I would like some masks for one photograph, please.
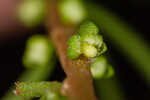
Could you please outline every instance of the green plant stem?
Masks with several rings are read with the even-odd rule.
[[[49,66],[45,67],[44,66],[41,70],[40,68],[38,69],[33,69],[35,70],[28,69],[22,74],[18,80],[19,81],[34,81],[32,82],[46,80],[52,73],[51,74],[52,69],[50,68],[53,68],[56,64],[56,57],[53,57],[52,61],[51,59],[51,64]],[[13,93],[14,87],[12,87],[4,97],[3,96],[1,100],[22,100],[22,98],[18,96],[17,96]]]
[[[134,30],[128,25],[119,19],[120,18],[105,9],[100,5],[95,5],[87,4],[89,14],[89,18],[96,22],[98,22],[97,23],[105,33],[104,35],[105,35],[110,39],[113,44],[115,44],[118,49],[128,57],[130,61],[137,65],[134,66],[137,71],[142,75],[145,80],[147,80],[148,85],[150,85],[150,52],[150,48],[144,40],[144,39],[140,38],[142,37],[138,35],[140,34],[138,33]]]
[[[95,81],[94,80],[95,84],[96,89],[95,87],[97,95],[101,100],[126,100],[125,97],[124,93],[121,91],[123,91],[120,86],[120,84],[118,84],[118,82],[116,78],[115,77],[111,79],[96,80]]]
[[[52,97],[52,95],[60,94],[61,84],[62,83],[56,82],[20,82],[16,83],[16,90],[15,90],[17,95],[21,96],[25,98],[32,98],[39,97],[43,96]]]

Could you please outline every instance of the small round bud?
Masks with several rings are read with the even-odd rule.
[[[86,11],[81,1],[79,0],[62,0],[59,5],[59,11],[61,15],[62,20],[63,22],[69,24],[67,23],[71,24],[69,23],[74,24],[78,24],[83,20],[86,18]]]
[[[106,71],[107,67],[107,62],[105,58],[103,57],[97,57],[91,65],[91,70],[92,76],[96,79],[101,79],[104,75]]]
[[[88,21],[86,22],[85,22],[81,25],[80,26],[80,27],[77,33],[81,35],[81,36],[86,34],[90,34],[97,35],[99,31],[98,27],[92,22]]]
[[[36,0],[27,0],[27,1],[25,0],[20,6],[18,13],[19,13],[19,18],[25,25],[29,27],[33,27],[38,25],[41,24],[41,23],[44,19],[45,16],[46,6],[44,1]]]
[[[97,47],[101,46],[103,44],[103,40],[102,36],[98,35],[88,34],[83,35],[81,37],[81,41],[82,43],[86,43],[94,46]]]
[[[27,44],[25,52],[23,58],[23,62],[25,66],[25,67],[32,68],[40,67],[44,67],[48,65],[54,50],[53,47],[53,46],[49,40],[45,37],[41,35],[36,35],[34,36],[33,36],[30,38],[29,39],[27,42]]]
[[[81,42],[84,43],[89,44],[94,46],[96,41],[95,40],[95,35],[89,34],[85,34],[87,35],[82,35],[81,38]]]
[[[93,46],[88,44],[83,44],[82,47],[82,52],[84,55],[85,56],[88,58],[96,57],[97,53],[97,49]]]
[[[81,53],[80,42],[80,36],[76,35],[75,35],[71,37],[68,42],[67,55],[70,59],[75,59],[79,57]]]

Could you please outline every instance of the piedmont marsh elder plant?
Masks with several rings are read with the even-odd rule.
[[[98,88],[100,87],[98,83],[107,80],[113,76],[115,72],[112,66],[108,62],[104,55],[107,50],[107,46],[102,35],[100,34],[99,29],[94,22],[98,23],[100,26],[102,22],[102,27],[107,30],[108,33],[125,33],[123,26],[119,26],[113,21],[111,22],[116,24],[111,29],[108,23],[112,20],[109,16],[108,12],[106,12],[102,8],[100,12],[94,9],[92,12],[90,5],[90,15],[86,12],[88,12],[84,4],[84,1],[78,0],[62,0],[58,1],[34,0],[25,0],[20,4],[19,13],[19,18],[26,26],[30,27],[34,27],[39,25],[45,22],[46,29],[49,33],[49,37],[41,35],[35,35],[30,38],[27,43],[26,49],[23,58],[23,62],[25,67],[30,71],[29,75],[28,72],[24,75],[19,80],[16,84],[16,90],[13,92],[18,96],[20,96],[26,99],[31,99],[37,97],[41,100],[96,100],[100,98],[96,94],[101,95],[100,89],[102,89],[106,97],[107,93],[104,89],[110,90],[105,84],[103,84],[104,88]],[[50,65],[56,60],[56,56],[58,56],[62,65],[62,67],[66,75],[66,77],[63,82],[45,82],[44,80],[51,74],[54,69],[54,65]],[[137,52],[133,53],[133,48],[127,46],[126,42],[122,41],[122,38],[121,42],[116,42],[126,48],[130,48],[131,50],[127,50],[128,54],[131,54],[134,59],[141,65],[148,65],[147,60],[146,60],[141,63],[141,59]],[[117,41],[119,40],[119,35],[109,35]],[[113,92],[111,92],[115,94],[114,98],[118,98],[118,94],[122,92],[116,89],[117,95]],[[110,83],[114,90],[115,85],[111,79]],[[135,44],[139,46],[140,42],[136,42],[139,40],[135,38]],[[95,21],[84,21],[88,18]],[[11,100],[20,100],[15,97]],[[121,99],[113,99],[116,100],[123,100]],[[146,51],[148,49],[141,49]],[[106,20],[102,20],[106,17]],[[128,35],[127,37],[133,37]],[[9,100],[8,98],[3,100]],[[108,18],[108,22],[106,21]],[[55,53],[56,50],[57,55]],[[147,55],[146,53],[143,55]],[[55,59],[54,61],[51,59]],[[36,70],[35,72],[32,70]],[[146,70],[147,73],[149,72]],[[150,75],[146,74],[144,75]]]
[[[12,87],[10,91],[1,100],[23,100],[25,99],[30,100],[34,98],[41,100],[99,100],[100,97],[103,100],[124,100],[124,95],[120,88],[116,78],[108,79],[113,76],[115,72],[112,66],[108,62],[104,54],[107,50],[107,46],[102,35],[100,34],[98,24],[101,28],[109,38],[113,40],[112,43],[117,44],[117,48],[120,48],[130,58],[140,67],[135,67],[141,72],[145,79],[149,82],[150,72],[149,62],[150,56],[148,47],[145,43],[134,31],[121,21],[115,16],[109,12],[100,5],[98,7],[90,2],[90,4],[83,0],[23,0],[18,8],[18,17],[22,23],[26,26],[32,28],[44,24],[46,31],[48,34],[47,36],[39,35],[33,35],[27,42],[27,43],[23,58],[23,63],[25,67],[25,71],[19,78],[15,85],[16,89]],[[55,82],[45,81],[49,77],[51,77],[51,74],[58,75],[58,73],[52,73],[55,69],[55,64],[58,57],[66,76],[62,83],[54,81]],[[84,21],[89,19],[93,21]],[[12,91],[16,94],[15,96]]]
[[[52,29],[51,31],[52,39],[59,55],[63,65],[64,70],[68,77],[64,80],[63,84],[54,82],[17,82],[16,87],[15,94],[23,97],[29,99],[33,98],[38,97],[42,100],[68,100],[66,99],[73,100],[96,100],[96,96],[94,90],[91,75],[94,78],[100,79],[105,76],[107,76],[110,72],[107,66],[107,62],[103,62],[102,59],[105,61],[107,59],[99,57],[105,52],[106,52],[107,48],[106,44],[104,43],[102,35],[99,35],[99,30],[97,26],[92,22],[88,21],[80,25],[79,29],[75,33],[72,37],[70,37],[68,41],[64,41],[57,40],[57,37],[61,36],[61,34],[57,36],[57,32],[59,28],[60,28],[60,33],[67,34],[62,32],[68,30],[63,28],[58,22],[55,22],[58,16],[54,14],[54,17],[50,17],[51,22],[48,27]],[[36,67],[40,68],[48,66],[50,59],[52,55],[50,44],[52,44],[43,36],[38,35],[31,37],[28,41],[23,60],[24,65],[29,68],[32,68],[33,71]],[[63,0],[58,3],[59,8],[58,13],[60,13],[61,18],[62,22],[66,24],[71,23],[69,24],[79,25],[86,17],[86,13],[85,9],[80,0]],[[19,12],[20,18],[26,26],[32,27],[37,25],[41,23],[45,15],[45,1],[42,2],[41,0],[37,1],[32,1],[25,0],[20,8]],[[55,2],[50,8],[50,13],[57,13],[55,7]],[[87,80],[87,84],[84,86],[84,80]],[[81,87],[83,88],[78,91],[75,90],[80,88]],[[70,9],[74,11],[74,13],[71,13]],[[89,61],[91,61],[91,66],[89,66]],[[55,29],[52,25],[56,24]],[[65,43],[60,46],[58,45],[61,43]],[[67,58],[61,58],[61,57],[65,56]],[[70,68],[65,67],[70,65]],[[110,77],[114,74],[109,74]],[[58,27],[56,26],[61,26],[62,28]],[[65,40],[65,36],[62,37]],[[70,73],[72,74],[70,77]],[[27,16],[24,15],[27,14]],[[53,70],[53,68],[50,69]]]
[[[102,52],[104,53],[107,50],[103,46],[104,42],[103,41],[102,36],[98,35],[98,29],[96,25],[94,23],[90,22],[86,22],[84,23],[83,23],[75,35],[72,36],[68,41],[67,54],[70,59],[78,59],[81,55],[82,53],[87,59],[91,60],[91,71],[93,78],[97,79],[101,79],[103,77],[111,77],[113,74],[112,69],[110,69],[105,58],[101,56]],[[25,98],[31,99],[36,97],[40,97],[40,100],[68,100],[61,92],[61,83],[53,82],[18,82],[17,84],[16,82],[16,87],[15,94],[16,94]],[[44,36],[36,35],[35,35],[28,40],[27,47],[23,61],[24,61],[25,66],[33,68],[36,67],[43,67],[47,65],[48,65],[48,61],[50,56],[52,56],[52,52],[51,51],[52,47],[50,47],[49,43],[51,42],[47,40]],[[87,32],[87,34],[85,33],[83,32]],[[81,68],[82,70],[82,66],[80,66]],[[89,37],[87,36],[92,35]],[[62,88],[66,88],[66,85],[65,87]],[[79,33],[82,32],[84,33]]]
[[[99,79],[104,76],[109,77],[111,77],[114,73],[113,69],[109,67],[108,66],[106,58],[101,56],[105,51],[106,53],[107,47],[103,40],[102,36],[98,34],[99,30],[98,27],[92,22],[88,21],[84,23],[83,23],[78,30],[76,34],[71,37],[68,42],[67,54],[70,59],[78,59],[79,57],[79,56],[83,55],[89,59],[92,60],[91,67],[91,71],[94,78],[98,78]]]
[[[98,34],[98,30],[99,31],[97,27],[94,23],[90,22],[84,22],[86,23],[82,24],[77,32],[77,34],[76,34],[69,39],[67,53],[69,58],[72,59],[78,58],[81,54],[82,54],[88,58],[90,58],[98,56],[105,52],[107,49],[105,48],[107,48],[104,42],[103,43],[103,39],[102,36]]]

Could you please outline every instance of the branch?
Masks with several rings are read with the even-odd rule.
[[[73,32],[75,28],[73,25],[67,26],[63,25],[60,20],[57,11],[57,4],[53,2],[50,6],[49,4],[49,13],[47,27],[50,34],[51,38],[55,45],[61,62],[62,66],[64,70],[67,75],[67,77],[64,82],[62,88],[62,93],[67,96],[72,100],[96,100],[96,97],[94,92],[92,76],[91,75],[89,64],[89,62],[87,58],[81,56],[79,59],[75,60],[68,60],[66,52],[67,46],[66,42]]]

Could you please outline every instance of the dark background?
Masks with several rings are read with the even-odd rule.
[[[0,95],[1,97],[16,80],[18,76],[22,73],[24,69],[22,63],[22,57],[25,46],[26,41],[29,36],[34,35],[30,33],[43,33],[45,32],[43,27],[37,28],[33,30],[27,29],[18,22],[12,21],[12,18],[10,21],[11,24],[15,24],[15,27],[13,27],[10,25],[6,25],[6,28],[0,29],[0,68],[1,66],[0,73],[0,80],[1,78],[0,85]],[[141,37],[145,39],[149,44],[150,42],[150,27],[150,14],[149,16],[150,10],[150,1],[146,0],[88,0],[90,1],[98,4],[99,3],[107,8],[112,12],[119,16],[123,20],[130,24],[140,33]],[[112,46],[114,45],[107,40],[109,46],[110,46],[111,50],[110,54],[113,59],[116,66],[115,67],[116,72],[117,76],[121,83],[126,93],[128,100],[149,100],[150,98],[149,93],[150,95],[150,90],[146,84],[146,83],[138,74],[134,69],[132,69],[133,64],[128,61],[122,53]],[[0,20],[1,22],[2,17],[5,13],[0,10]],[[2,1],[4,1],[6,5],[10,0],[2,0],[0,3],[2,6]],[[17,3],[13,5],[15,6],[16,5],[19,0],[14,0]],[[1,6],[0,5],[0,9],[3,7]],[[0,21],[0,25],[4,23],[1,23]],[[9,34],[7,35],[2,35],[4,34]],[[11,17],[10,15],[8,18]],[[17,29],[14,28],[18,27]],[[8,21],[7,18],[6,21]],[[9,30],[11,29],[12,31]],[[11,35],[14,34],[16,35]]]

